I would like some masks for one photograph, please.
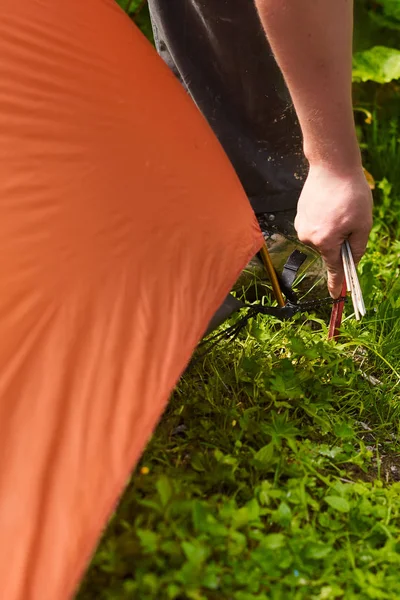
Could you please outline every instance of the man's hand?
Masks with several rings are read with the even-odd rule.
[[[363,173],[353,118],[351,88],[353,11],[353,0],[255,0],[264,27],[278,63],[284,75],[301,125],[304,141],[304,153],[310,164],[310,171],[299,202],[296,227],[300,240],[316,247],[321,253],[327,264],[329,276],[329,290],[332,296],[339,297],[343,274],[340,256],[340,248],[343,241],[348,237],[356,262],[360,259],[365,249],[371,225],[371,194]]]
[[[321,254],[326,264],[328,271],[328,288],[332,297],[336,298],[340,296],[344,275],[340,251],[343,240],[348,239],[351,246],[354,259],[356,263],[360,260],[365,251],[372,224],[372,195],[361,167],[345,173],[337,172],[328,165],[311,166],[299,202],[295,225],[299,238],[302,242],[315,247]]]

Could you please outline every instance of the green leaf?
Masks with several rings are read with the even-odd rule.
[[[239,509],[234,513],[232,521],[232,527],[237,529],[246,525],[251,521],[254,520],[254,512],[253,508],[251,507],[249,502],[249,504]],[[258,514],[257,516],[256,518],[258,518]]]
[[[218,589],[220,582],[220,572],[221,568],[214,563],[207,566],[203,575],[202,580],[202,584],[205,588],[209,589],[214,590]]]
[[[213,536],[224,536],[228,535],[228,530],[223,523],[219,522],[206,507],[204,504],[197,500],[193,502],[192,509],[193,524],[194,528],[197,533],[208,533]]]
[[[181,588],[175,584],[173,583],[168,585],[167,592],[168,600],[174,600],[179,596],[181,592]]]
[[[265,537],[262,543],[262,547],[271,550],[276,550],[283,547],[285,544],[285,537],[284,535],[280,533],[275,533],[277,534],[270,534]]]
[[[371,49],[355,53],[353,57],[353,77],[354,81],[374,81],[378,83],[387,83],[393,80],[400,78],[400,51],[396,49],[383,46],[376,46]]]
[[[310,559],[319,560],[324,558],[329,555],[332,551],[332,547],[330,545],[320,542],[314,542],[307,545],[305,552],[305,556]]]
[[[191,562],[195,563],[200,564],[204,562],[208,555],[207,548],[201,545],[196,543],[186,542],[182,542],[182,549],[187,559]]]
[[[207,530],[206,526],[207,520],[210,514],[208,510],[206,509],[205,505],[200,502],[196,500],[193,504],[192,507],[193,524],[196,532],[206,531]]]
[[[327,444],[323,444],[319,447],[318,452],[318,454],[333,459],[338,455],[342,453],[343,453],[343,449],[340,447],[336,446],[331,448]]]
[[[152,595],[157,592],[159,588],[157,576],[153,573],[145,573],[143,577],[143,582],[144,586],[148,589],[145,591],[150,592],[151,596]]]
[[[278,522],[280,524],[285,527],[289,525],[290,525],[292,517],[292,512],[290,508],[286,502],[281,502],[280,506],[279,507],[274,516],[274,520]]]
[[[206,470],[202,462],[202,456],[199,454],[195,454],[191,459],[191,465],[193,469],[199,472],[203,472],[206,471]]]
[[[258,503],[256,499],[254,497],[253,499],[249,501],[246,505],[247,509],[248,509],[249,521],[255,521],[259,518],[260,514],[260,508]]]
[[[172,540],[168,540],[160,544],[160,550],[164,553],[171,557],[177,557],[181,556],[181,549],[180,544],[176,541]]]
[[[302,339],[298,337],[293,337],[290,341],[290,346],[293,352],[298,355],[303,356],[306,350],[306,346]]]
[[[274,452],[274,447],[272,443],[269,444],[261,448],[254,456],[254,460],[259,463],[265,466],[269,465],[272,461]]]
[[[336,436],[342,439],[351,438],[355,437],[354,436],[354,431],[351,426],[344,422],[337,424],[334,429],[334,432]]]
[[[150,530],[137,529],[137,534],[144,552],[149,553],[153,553],[157,551],[158,545],[158,537],[156,533]]]
[[[349,502],[345,499],[339,496],[326,496],[324,499],[332,508],[340,512],[345,513],[349,512],[350,510],[350,506]]]
[[[342,588],[339,587],[334,584],[333,585],[325,586],[321,588],[321,590],[319,598],[321,600],[331,600],[335,598],[342,597],[345,593]]]
[[[247,539],[245,535],[238,531],[231,530],[229,537],[228,546],[227,545],[228,552],[230,556],[237,556],[242,555],[247,544]]]
[[[172,489],[171,484],[169,480],[166,476],[161,476],[157,481],[156,486],[161,502],[162,506],[165,507],[168,503],[172,495]]]

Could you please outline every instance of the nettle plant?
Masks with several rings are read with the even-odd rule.
[[[396,0],[357,0],[356,5],[355,26],[356,30],[355,39],[355,47],[361,44],[362,48],[354,53],[353,68],[353,78],[355,82],[363,82],[370,81],[382,84],[388,83],[400,78],[400,2]]]

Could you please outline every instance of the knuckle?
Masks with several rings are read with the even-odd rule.
[[[312,237],[312,243],[322,252],[327,252],[331,249],[332,245],[329,234],[320,232],[316,232]]]
[[[309,244],[312,243],[311,237],[309,233],[306,229],[302,229],[300,226],[297,230],[297,234],[300,241],[305,244]]]
[[[299,238],[303,243],[307,243],[312,245],[319,249],[325,246],[326,240],[326,233],[316,229],[304,228],[299,227],[298,234]]]

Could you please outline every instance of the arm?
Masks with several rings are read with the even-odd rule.
[[[360,259],[365,250],[372,223],[372,197],[363,173],[360,154],[357,142],[352,111],[351,83],[353,0],[255,0],[264,27],[278,63],[286,80],[302,128],[305,154],[310,164],[310,170],[299,201],[295,225],[300,240],[315,247],[321,252],[328,269],[328,286],[332,296],[339,296],[344,275],[340,257],[340,248],[343,241],[348,237],[356,262]]]

